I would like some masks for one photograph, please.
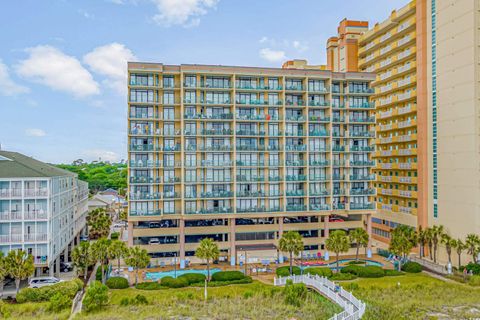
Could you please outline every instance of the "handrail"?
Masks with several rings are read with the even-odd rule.
[[[286,284],[288,280],[292,280],[293,283],[303,283],[312,288],[332,301],[342,307],[344,311],[331,317],[329,320],[357,320],[361,318],[365,312],[366,304],[355,297],[349,292],[340,287],[339,289],[336,284],[326,278],[315,275],[305,274],[307,275],[296,275],[285,277],[274,278],[274,286],[281,286]]]

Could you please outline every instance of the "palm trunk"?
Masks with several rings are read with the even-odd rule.
[[[16,292],[18,295],[20,283],[20,279],[17,279],[16,277],[15,282],[16,288]]]
[[[118,270],[120,270],[120,257],[118,257]]]
[[[336,273],[338,273],[340,271],[339,268],[339,252],[337,252],[336,255],[336,267],[337,265],[336,269]]]
[[[359,251],[359,246],[357,243],[356,252],[356,261],[358,261]]]
[[[423,258],[423,255],[424,247],[421,243],[420,245],[420,258]]]
[[[105,284],[105,274],[103,264],[101,264],[100,267],[101,267],[102,279],[102,284]]]
[[[135,268],[135,286],[137,286],[138,282],[138,268]]]
[[[207,261],[207,281],[210,281],[210,263],[208,258]]]
[[[86,283],[87,279],[88,270],[88,266],[86,266],[84,270],[84,276],[83,274],[84,279],[84,283]]]
[[[290,275],[293,275],[293,271],[292,260],[292,252],[290,252],[290,257],[289,261],[290,267]]]
[[[433,249],[432,251],[432,246],[433,245],[429,244],[429,258],[432,259],[432,253]]]
[[[436,258],[437,252],[437,244],[434,244],[434,250],[433,255],[434,263],[436,263],[437,257]]]
[[[457,252],[458,256],[458,266],[460,272],[461,262],[461,253]]]

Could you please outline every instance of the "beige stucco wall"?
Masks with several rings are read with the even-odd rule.
[[[480,132],[478,115],[479,101],[479,70],[478,66],[479,24],[479,0],[436,0],[437,12],[437,78],[438,174],[438,218],[434,217],[432,203],[429,210],[429,225],[439,224],[444,225],[452,236],[463,238],[469,233],[480,233]],[[429,87],[430,97],[429,101],[431,113],[431,81]],[[430,198],[433,204],[433,191],[430,186]],[[428,60],[431,75],[431,51]],[[431,17],[429,14],[429,27],[431,30]],[[428,0],[428,8],[431,9],[431,0]],[[428,158],[432,164],[432,154]],[[431,48],[431,35],[429,42]],[[433,174],[428,175],[433,179]]]

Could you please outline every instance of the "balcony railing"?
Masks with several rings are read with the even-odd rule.
[[[286,211],[305,211],[307,210],[307,206],[306,205],[298,204],[296,205],[287,205],[286,207]]]
[[[48,190],[46,189],[25,189],[25,197],[46,197],[48,194]]]
[[[311,211],[325,211],[330,210],[330,205],[326,204],[310,204],[310,206],[309,206]]]
[[[229,207],[217,207],[215,208],[202,208],[195,210],[186,210],[186,214],[216,214],[233,213],[233,208]]]
[[[25,234],[24,237],[25,242],[28,242],[47,241],[47,237],[48,237],[47,233],[36,233],[34,234]]]
[[[0,221],[21,220],[22,218],[22,213],[20,212],[12,212],[6,211],[4,212],[0,212]]]
[[[349,208],[351,210],[363,210],[374,209],[374,204],[372,203],[350,203]]]
[[[20,189],[0,189],[0,198],[20,197],[22,196],[22,190]]]
[[[231,191],[216,191],[212,192],[202,192],[201,195],[202,198],[226,198],[233,197],[234,193]]]

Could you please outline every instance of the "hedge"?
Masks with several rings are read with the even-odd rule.
[[[364,266],[354,265],[350,265],[341,269],[341,273],[350,273],[362,278],[379,278],[384,276],[385,275],[385,271],[380,267],[376,266]]]
[[[222,272],[217,272],[212,275],[211,280],[214,281],[223,281],[221,282],[228,281],[241,280],[245,278],[245,276],[242,272],[238,271],[220,271]]]
[[[168,276],[167,277],[163,277],[161,280],[161,285],[165,287],[172,288],[178,288],[187,287],[189,284],[186,278],[175,278]]]
[[[349,280],[353,280],[357,278],[357,276],[353,274],[349,273],[335,273],[328,279],[335,281]]]
[[[401,267],[402,271],[404,271],[410,273],[417,273],[421,272],[423,268],[419,263],[410,261],[408,262],[407,262]]]
[[[385,271],[385,276],[398,276],[403,275],[406,273],[397,270],[387,269],[383,270]]]
[[[76,279],[71,281],[61,282],[50,286],[46,286],[39,288],[25,288],[20,290],[16,297],[16,301],[19,303],[32,302],[45,302],[50,300],[56,293],[60,293],[62,296],[66,296],[73,299],[78,291],[80,291],[83,287],[83,283],[80,279]]]
[[[112,241],[113,240],[118,240],[120,235],[120,233],[118,232],[113,232],[110,237]]]
[[[253,281],[251,277],[248,276],[238,280],[224,281],[210,281],[208,284],[209,287],[217,287],[230,285],[237,284],[245,284],[252,283],[252,281]],[[197,286],[195,287],[204,286],[204,283],[194,283],[196,284],[192,284],[192,286]]]
[[[166,289],[167,287],[161,285],[160,283],[156,282],[144,282],[142,283],[138,283],[135,287],[136,289],[145,290],[157,290]]]
[[[357,260],[359,261],[355,260],[353,260],[348,262],[345,264],[350,265],[364,265],[365,263],[365,261]]]
[[[306,274],[316,275],[324,277],[331,277],[333,274],[332,270],[330,268],[326,267],[309,267],[305,269],[303,273]]]
[[[206,277],[205,275],[198,273],[187,273],[177,277],[180,278],[185,278],[189,285],[190,285],[194,283],[198,283],[202,282],[203,283],[205,281]]]
[[[290,267],[288,266],[283,266],[278,268],[277,267],[276,272],[277,276],[281,276],[283,277],[290,276]],[[292,269],[293,274],[296,275],[300,275],[301,273],[301,269],[297,266],[293,266]]]
[[[129,287],[129,283],[127,279],[122,277],[110,277],[106,282],[107,287],[111,289],[124,289]]]

